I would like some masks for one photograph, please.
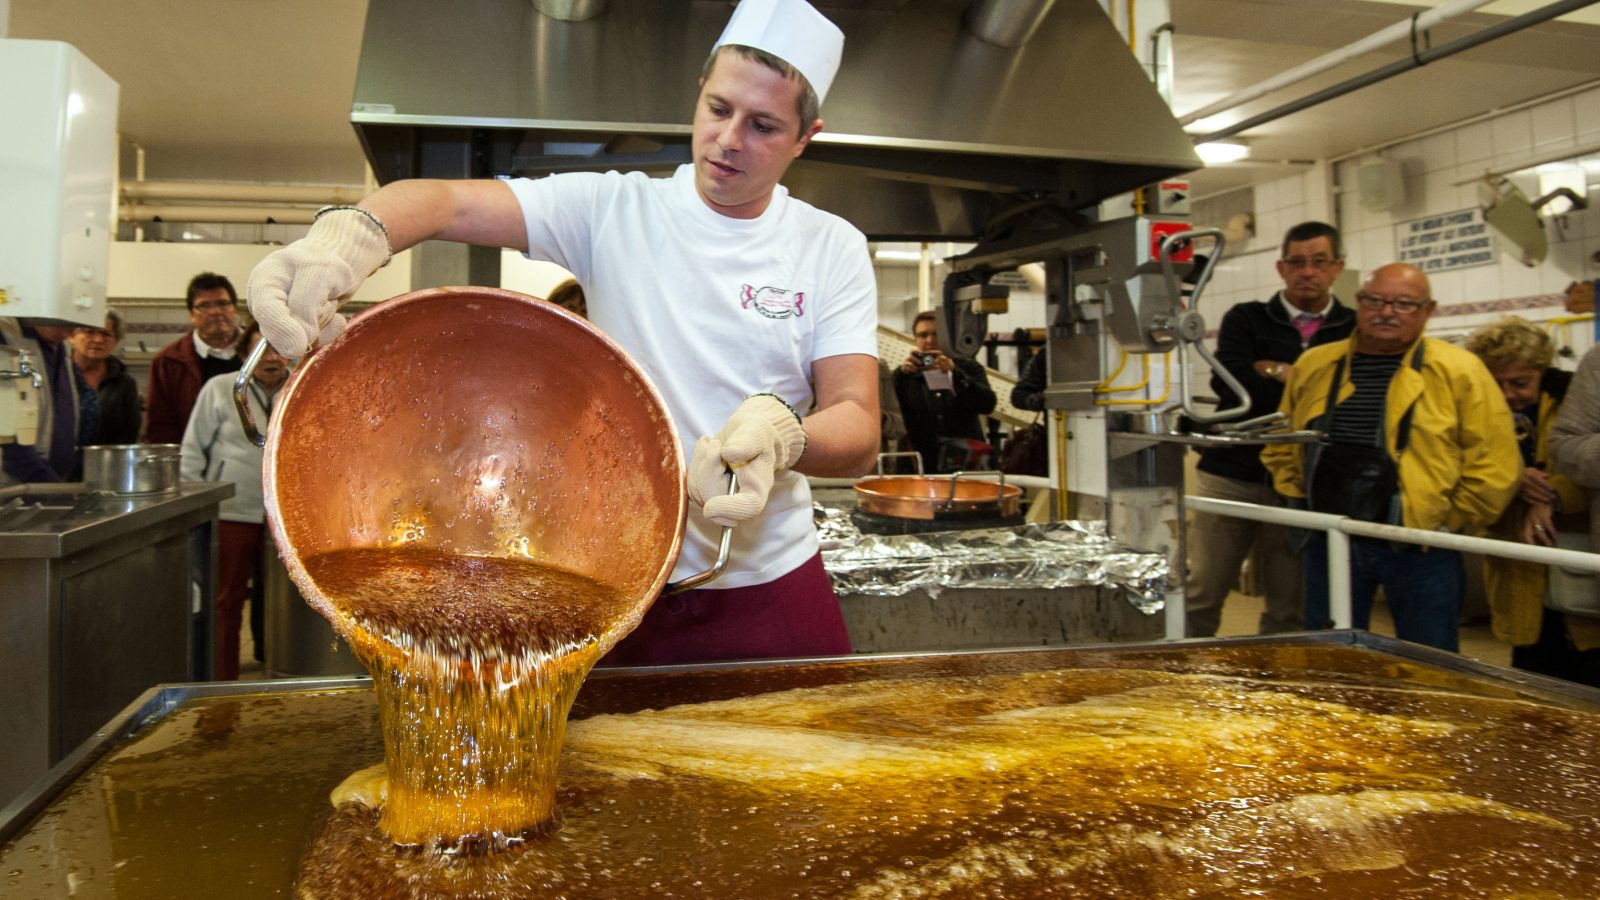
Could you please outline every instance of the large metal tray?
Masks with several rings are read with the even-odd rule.
[[[159,827],[179,836],[170,862],[187,873],[179,883],[194,896],[286,896],[296,861],[328,813],[327,790],[349,771],[381,759],[369,679],[363,677],[166,685],[150,690],[0,814],[0,895],[19,885],[56,884],[59,895],[110,896],[103,868],[122,865],[114,859],[87,858],[72,847],[74,831],[60,826],[61,798],[104,776],[104,767],[133,745],[181,748],[209,740],[253,741],[249,731],[230,721],[214,732],[202,726],[184,734],[162,734],[162,727],[180,710],[234,698],[270,704],[339,747],[325,771],[303,771],[308,761],[271,743],[251,746],[251,776],[227,787],[227,797],[196,796],[195,832],[184,842],[185,812],[154,809],[159,803],[136,789],[113,802],[111,788],[105,788],[105,827],[79,825],[91,832],[126,828],[128,815],[161,815]],[[775,691],[853,685],[887,679],[972,679],[1062,669],[1139,669],[1179,666],[1186,673],[1343,687],[1355,692],[1397,691],[1457,707],[1464,702],[1511,703],[1521,710],[1549,709],[1554,717],[1600,713],[1600,690],[1491,666],[1452,654],[1361,632],[1345,632],[953,654],[943,653],[637,669],[598,669],[590,676],[574,709],[573,719],[751,697]],[[240,840],[204,831],[210,802],[230,805],[229,818],[280,834],[281,840]],[[206,854],[229,842],[229,865],[205,865]],[[1576,763],[1583,778],[1600,779],[1594,759]],[[217,788],[196,779],[201,794]],[[45,842],[37,839],[40,827],[50,830]]]

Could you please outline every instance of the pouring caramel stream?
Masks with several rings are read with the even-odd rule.
[[[395,843],[441,849],[491,849],[549,828],[555,820],[556,772],[568,714],[585,676],[608,646],[632,602],[604,584],[561,569],[524,560],[460,555],[424,548],[395,547],[341,550],[306,559],[306,571],[342,615],[333,624],[373,677],[385,749],[389,793],[379,825]]]

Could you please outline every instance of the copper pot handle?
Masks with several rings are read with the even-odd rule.
[[[920,476],[924,475],[922,455],[916,451],[897,451],[877,454],[876,474],[880,476],[884,475],[884,463],[885,459],[908,457],[913,459],[915,463],[916,474]]]
[[[724,525],[721,535],[717,559],[709,569],[675,582],[668,582],[662,589],[662,595],[678,593],[696,588],[715,580],[723,573],[729,560],[733,528]],[[727,496],[737,494],[737,480],[733,470],[727,470],[728,485]]]
[[[268,344],[265,339],[260,339],[256,344],[246,360],[234,382],[233,391],[234,403],[247,439],[258,448],[264,448],[266,441],[264,434],[257,429],[247,401],[247,391],[250,379],[256,366],[266,351]]]
[[[964,476],[998,476],[997,493],[997,500],[1004,500],[1005,478],[1005,472],[998,470],[964,470],[953,473],[950,477],[950,488],[947,500],[943,508],[947,510],[954,509],[957,481]]]

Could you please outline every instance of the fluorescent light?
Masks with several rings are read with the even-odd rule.
[[[1249,147],[1241,143],[1220,141],[1202,143],[1195,146],[1196,152],[1207,165],[1225,164],[1236,162],[1249,156]]]
[[[882,261],[898,261],[913,262],[920,261],[922,255],[920,251],[913,251],[878,249],[874,255],[875,259]]]

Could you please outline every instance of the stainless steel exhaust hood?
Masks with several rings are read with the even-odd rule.
[[[784,178],[793,195],[847,218],[873,240],[970,240],[998,237],[1021,222],[1054,218],[1069,223],[1100,199],[1201,165],[1185,135],[1095,0],[1057,0],[1022,47],[1013,49],[985,42],[963,26],[966,0],[854,1],[817,3],[846,33],[845,61],[821,112],[827,127]],[[690,158],[689,132],[700,67],[734,6],[725,0],[613,0],[603,15],[583,21],[563,21],[540,14],[528,0],[370,0],[351,118],[379,180],[617,169],[665,173]]]

